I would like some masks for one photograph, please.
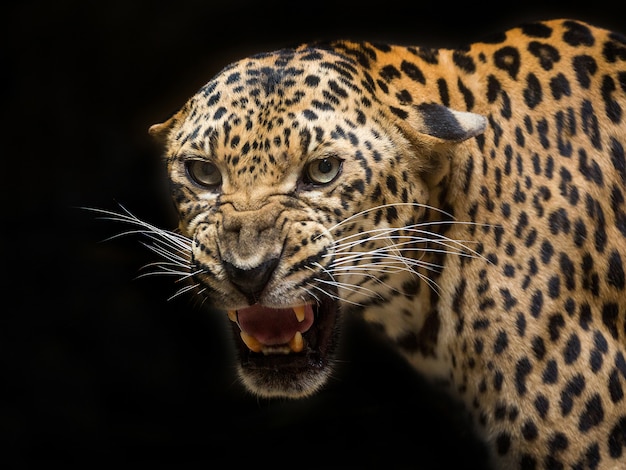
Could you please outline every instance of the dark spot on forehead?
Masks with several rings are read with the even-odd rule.
[[[307,85],[311,87],[315,87],[319,84],[320,80],[320,79],[318,76],[314,75],[308,75],[305,79],[306,86]]]
[[[302,68],[292,66],[288,66],[289,60],[276,61],[274,66],[266,66],[256,67],[254,62],[250,62],[246,72],[248,77],[247,82],[248,85],[258,85],[266,96],[278,92],[282,89],[288,88],[295,85],[295,78],[305,73]]]

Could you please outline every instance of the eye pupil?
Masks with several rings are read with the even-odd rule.
[[[326,158],[322,160],[321,160],[318,166],[319,171],[322,173],[326,174],[330,172],[333,168],[333,164],[329,161],[330,160]]]

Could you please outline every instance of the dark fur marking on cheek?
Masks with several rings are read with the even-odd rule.
[[[346,189],[346,193],[351,193],[355,191],[359,192],[362,196],[365,192],[365,184],[363,180],[362,179],[358,179],[350,184]]]
[[[388,175],[386,181],[386,185],[389,190],[393,196],[397,196],[398,189],[397,186],[397,182],[396,178],[392,175]]]
[[[386,208],[386,219],[389,224],[393,224],[398,218],[397,210],[395,206],[391,206]]]

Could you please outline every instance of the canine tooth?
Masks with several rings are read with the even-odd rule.
[[[237,311],[235,310],[229,310],[228,313],[228,317],[231,321],[236,323],[237,321]]]
[[[298,352],[302,351],[302,350],[304,346],[304,341],[301,333],[300,332],[296,332],[294,336],[289,342],[289,346],[292,351],[297,353]]]
[[[294,312],[299,323],[305,320],[305,306],[303,305],[301,306],[293,307]]]
[[[254,337],[248,334],[241,330],[240,334],[241,338],[246,345],[251,351],[256,352],[261,352],[263,348],[263,345]]]

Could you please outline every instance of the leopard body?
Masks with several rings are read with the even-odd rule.
[[[229,312],[241,356],[240,379],[251,392],[266,397],[305,397],[319,390],[330,376],[339,335],[337,324],[344,315],[358,315],[385,334],[415,369],[464,404],[478,434],[488,446],[493,468],[626,468],[626,88],[626,37],[575,20],[552,20],[519,26],[467,47],[444,49],[345,41],[314,43],[246,58],[225,68],[164,123],[150,128],[162,141],[181,233],[190,242],[183,255],[195,287],[217,308]]]

